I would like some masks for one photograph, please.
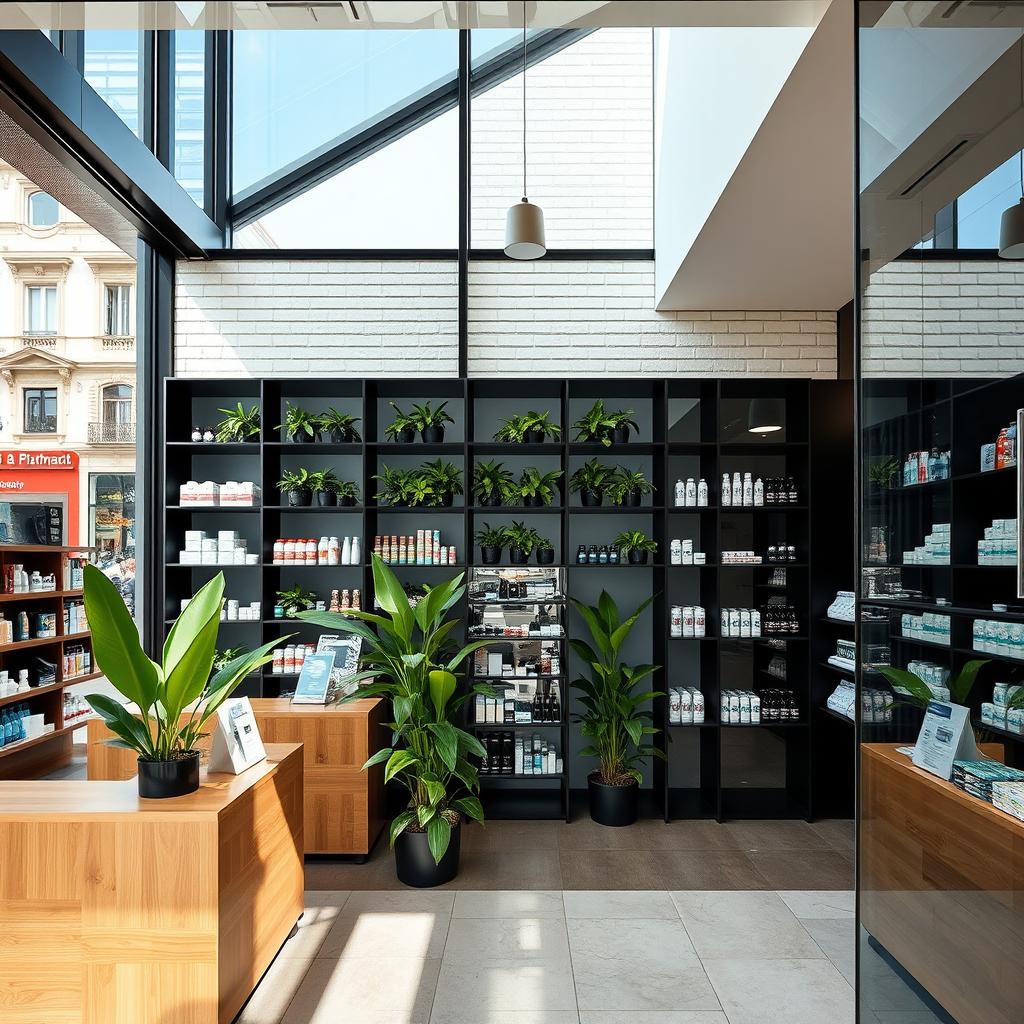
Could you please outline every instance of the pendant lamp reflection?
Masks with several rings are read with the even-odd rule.
[[[998,256],[1004,259],[1024,259],[1024,151],[1021,151],[1021,186],[1022,198],[1018,203],[1004,211],[1001,217]]]
[[[506,220],[506,238],[504,252],[510,258],[520,260],[530,260],[542,257],[546,254],[546,247],[543,212],[540,207],[528,201],[527,192],[526,80],[527,74],[527,35],[526,4],[524,0],[523,7],[523,99],[522,103],[523,123],[523,193],[521,201],[508,209]]]
[[[748,432],[756,434],[765,434],[777,432],[783,429],[785,414],[784,400],[777,398],[756,398],[751,401],[748,416]]]

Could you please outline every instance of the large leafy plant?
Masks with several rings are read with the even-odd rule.
[[[259,436],[261,425],[260,409],[258,404],[254,404],[247,411],[239,400],[235,408],[221,408],[217,410],[225,414],[225,419],[218,424],[216,437],[219,442],[237,443],[246,442],[255,437]]]
[[[590,630],[592,644],[577,638],[570,639],[571,647],[589,668],[590,678],[581,677],[572,681],[573,688],[579,691],[583,712],[573,716],[590,745],[580,751],[582,755],[598,758],[598,781],[608,785],[624,785],[631,781],[642,782],[640,763],[644,757],[665,758],[664,752],[651,744],[648,739],[660,730],[652,725],[653,713],[642,706],[663,693],[647,690],[637,692],[642,682],[659,668],[655,665],[630,666],[622,662],[620,655],[622,646],[641,614],[654,598],[650,596],[624,621],[615,602],[606,591],[602,591],[597,606],[589,606],[575,599],[570,599]]]
[[[145,761],[168,761],[194,749],[208,721],[249,672],[271,661],[273,648],[288,638],[276,638],[256,650],[232,657],[212,677],[224,590],[224,573],[219,573],[192,598],[173,625],[164,644],[160,665],[148,658],[140,645],[137,628],[114,584],[96,566],[86,565],[84,572],[84,602],[92,633],[92,643],[97,665],[111,683],[141,714],[108,695],[92,694],[86,699],[118,739],[110,742],[132,749]]]
[[[468,756],[485,757],[485,750],[476,738],[455,725],[460,709],[471,694],[456,695],[456,672],[474,651],[488,645],[488,641],[471,642],[454,653],[448,639],[459,620],[444,616],[466,593],[462,574],[432,587],[413,605],[394,573],[375,554],[372,560],[374,591],[381,613],[354,610],[342,615],[326,612],[304,612],[298,617],[315,624],[362,637],[365,652],[355,680],[374,679],[369,685],[356,691],[349,699],[380,696],[390,700],[392,743],[369,757],[363,769],[383,763],[385,782],[398,781],[409,793],[408,806],[392,821],[389,834],[391,845],[407,828],[425,832],[432,855],[438,864],[449,847],[452,829],[460,813],[483,822],[477,773]],[[476,684],[471,692],[494,696],[491,689]]]
[[[906,670],[887,666],[877,666],[877,670],[888,680],[898,700],[925,709],[930,701],[935,699],[927,684],[917,675]],[[950,677],[947,684],[950,694],[951,702],[966,706],[972,690],[981,669],[990,662],[986,659],[976,659],[965,663],[956,675]]]

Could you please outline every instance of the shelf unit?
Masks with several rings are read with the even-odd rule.
[[[223,568],[228,598],[263,602],[262,621],[232,624],[230,643],[253,646],[289,632],[313,642],[320,628],[271,617],[276,591],[300,584],[326,600],[334,588],[360,589],[364,608],[373,607],[370,565],[327,567],[273,566],[273,540],[283,536],[359,535],[368,553],[376,536],[440,529],[442,544],[455,544],[459,567],[391,566],[403,581],[427,584],[441,572],[479,564],[473,537],[482,526],[524,521],[554,543],[555,565],[565,570],[567,594],[592,605],[606,588],[625,611],[653,593],[656,598],[635,627],[623,656],[632,663],[658,664],[655,686],[701,685],[708,719],[701,729],[668,728],[668,701],[657,700],[654,711],[668,763],[655,760],[645,771],[646,805],[663,817],[814,817],[811,762],[816,722],[810,711],[817,697],[811,669],[818,621],[839,588],[849,589],[852,572],[837,544],[843,514],[852,514],[852,472],[842,473],[841,453],[852,451],[852,391],[849,383],[811,380],[427,379],[167,379],[165,400],[165,497],[172,507],[185,479],[250,479],[262,487],[263,507],[231,523],[261,557],[259,567],[178,565],[184,529],[224,529],[229,518],[216,510],[167,507],[162,521],[164,620],[173,621],[182,599]],[[458,464],[467,482],[478,459],[498,459],[517,476],[527,466],[562,472],[559,491],[551,507],[480,507],[464,494],[449,508],[400,509],[376,505],[374,476],[385,465],[409,467],[440,456]],[[755,690],[769,684],[760,671],[774,652],[765,639],[755,643],[717,638],[721,606],[762,607],[770,598],[787,596],[801,613],[801,635],[789,638],[790,682],[801,708],[801,728],[733,729],[717,726],[721,681]],[[583,508],[568,486],[569,476],[590,458],[644,472],[657,488],[638,508]],[[282,470],[327,468],[360,484],[358,507],[284,508],[274,485]],[[275,425],[282,422],[287,400],[316,413],[332,407],[359,417],[363,441],[355,444],[294,444],[283,441]],[[719,507],[721,473],[735,470],[765,476],[794,475],[801,490],[798,505],[759,508]],[[424,400],[446,401],[454,419],[440,445],[381,441],[395,402],[404,409]],[[218,408],[240,401],[262,407],[263,436],[245,445],[209,445],[187,441],[193,426],[217,423]],[[613,446],[576,443],[571,425],[600,397],[609,409],[633,409],[640,432]],[[579,545],[608,544],[625,529],[640,529],[659,542],[659,552],[645,565],[580,565],[574,560]],[[548,411],[564,432],[559,442],[513,445],[492,440],[502,418],[529,410]],[[787,587],[768,587],[775,566],[719,566],[721,548],[764,551],[770,543],[797,544],[800,562],[787,566]],[[782,434],[759,438],[745,429],[749,402],[761,396],[784,400],[787,420]],[[710,635],[700,643],[668,638],[671,605],[703,604]],[[585,790],[589,765],[577,756],[584,744],[577,728],[566,725],[563,757],[573,800]],[[672,503],[674,481],[691,476],[708,481],[710,508],[676,508]],[[692,537],[709,562],[703,566],[665,564],[671,538]],[[273,697],[293,682],[266,673],[248,682],[242,692]],[[566,615],[569,636],[585,636],[582,619],[570,607]],[[565,674],[574,677],[582,667],[570,651]],[[817,460],[832,460],[832,476],[817,472]],[[511,813],[530,813],[534,801],[526,800]],[[815,510],[817,493],[825,494],[826,509]]]
[[[64,646],[71,644],[83,644],[91,648],[90,632],[64,633],[63,617],[64,601],[82,601],[82,590],[66,588],[68,559],[78,556],[87,560],[94,549],[86,546],[0,545],[0,579],[4,578],[7,565],[23,564],[28,573],[38,570],[44,576],[54,574],[60,590],[0,594],[0,612],[11,621],[23,610],[28,614],[30,629],[34,629],[32,618],[37,612],[55,615],[56,635],[52,637],[36,637],[0,645],[0,666],[15,680],[20,669],[29,669],[29,680],[34,680],[33,658],[41,658],[55,665],[55,682],[0,698],[0,708],[26,703],[32,714],[43,714],[46,724],[53,726],[53,731],[0,748],[0,779],[29,779],[47,774],[69,764],[72,753],[71,735],[76,728],[84,727],[84,719],[64,722],[64,692],[68,687],[99,677],[100,672],[66,677],[63,670]]]

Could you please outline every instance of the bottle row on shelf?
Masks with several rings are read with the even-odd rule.
[[[990,620],[978,618],[973,621],[972,630],[972,645],[974,650],[1018,660],[1024,659],[1024,623],[1001,620]]]
[[[993,687],[992,701],[982,703],[980,708],[982,723],[994,726],[1013,733],[1024,735],[1024,705],[1021,705],[1018,695],[1024,691],[1024,686],[1000,682],[996,682]]]
[[[893,722],[893,698],[890,692],[877,688],[861,687],[861,722],[869,724],[884,724]],[[852,679],[843,679],[826,701],[827,708],[853,721],[856,715],[857,701],[856,687]]]
[[[379,535],[374,537],[373,553],[379,555],[385,563],[395,565],[457,565],[456,545],[442,545],[441,540],[441,531],[437,529],[418,529],[415,535]]]
[[[272,564],[284,566],[298,565],[319,566],[360,565],[362,561],[361,542],[358,536],[337,537],[325,535],[318,538],[277,538],[273,544]]]
[[[668,695],[669,725],[678,725],[702,724],[705,720],[705,702],[703,692],[697,687],[678,686],[669,688]]]
[[[554,742],[538,734],[519,736],[512,732],[482,734],[477,736],[487,754],[482,760],[478,772],[482,775],[505,775],[560,776],[563,771],[563,761]]]
[[[34,715],[26,703],[18,703],[4,708],[0,713],[0,749],[42,735],[46,729],[44,715],[40,713]]]
[[[670,540],[670,565],[706,565],[706,552],[694,551],[694,543],[692,539],[676,539]]]
[[[763,689],[760,694],[752,691],[730,689],[721,691],[720,720],[723,725],[754,725],[777,722],[799,722],[800,715],[793,691],[785,689]]]
[[[561,723],[561,706],[558,683],[550,682],[545,686],[535,685],[532,696],[525,686],[521,692],[518,687],[506,689],[502,695],[494,697],[481,694],[474,695],[474,724],[516,724]]]
[[[528,645],[539,649],[528,652],[514,649],[509,652],[494,651],[486,648],[482,648],[474,652],[473,675],[480,680],[503,678],[526,679],[542,676],[558,676],[561,672],[561,660],[556,643],[542,643]]]
[[[793,476],[770,478],[763,480],[759,477],[754,478],[751,472],[733,472],[731,479],[728,473],[723,474],[721,489],[721,504],[722,508],[797,505],[800,499],[799,491]]]
[[[42,574],[39,570],[27,571],[23,564],[18,563],[12,564],[4,564],[3,571],[3,593],[7,594],[28,593],[43,593],[57,590],[57,578],[55,573]],[[81,586],[80,578],[77,587]]]

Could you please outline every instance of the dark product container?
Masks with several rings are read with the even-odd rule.
[[[628,425],[621,425],[614,428],[613,427],[612,436],[613,443],[620,444],[627,443],[629,438],[630,429]]]
[[[154,799],[170,798],[185,795],[196,791],[199,787],[200,751],[184,751],[180,757],[167,761],[150,761],[139,758],[137,763],[138,769],[138,787],[140,797]]]
[[[303,507],[310,506],[312,502],[312,491],[308,489],[303,488],[301,489],[290,490],[286,492],[287,500],[288,507]]]
[[[594,774],[588,778],[589,803],[591,818],[596,822],[607,826],[618,827],[631,825],[636,821],[638,814],[638,801],[639,785],[634,781],[626,785],[608,785],[599,781]]]
[[[414,832],[406,828],[395,842],[395,860],[397,877],[403,884],[418,888],[430,888],[453,880],[457,876],[460,860],[461,824],[452,828],[449,846],[439,864],[435,863],[425,832]]]
[[[636,565],[640,565],[647,564],[648,560],[648,551],[634,550],[629,550],[628,557],[629,564]]]

